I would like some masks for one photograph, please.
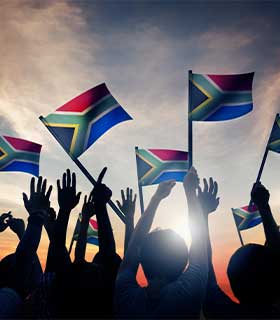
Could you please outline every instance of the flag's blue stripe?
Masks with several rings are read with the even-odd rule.
[[[187,172],[188,171],[177,171],[179,172],[174,171],[170,172],[166,171],[167,172],[163,172],[157,179],[152,182],[152,184],[157,184],[164,181],[171,180],[175,180],[179,182],[181,182],[183,181],[185,176]]]
[[[253,108],[253,104],[251,103],[249,103],[249,104],[237,106],[221,106],[215,113],[211,115],[203,121],[221,121],[228,120],[232,119],[237,118],[250,112]]]
[[[120,106],[106,114],[92,125],[86,149],[91,145],[101,136],[107,131],[114,126],[119,123],[123,121],[130,120],[132,119],[124,109]]]
[[[92,244],[98,246],[99,244],[98,238],[94,237],[88,237],[87,239],[87,243]]]
[[[39,175],[39,165],[37,164],[25,162],[17,161],[15,161],[13,162],[4,168],[0,168],[0,171],[12,171],[23,172],[31,174],[38,177]]]

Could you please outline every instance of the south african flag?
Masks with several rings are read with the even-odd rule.
[[[280,119],[279,115],[277,115],[275,120],[271,134],[269,140],[268,145],[268,149],[277,153],[280,153]]]
[[[141,149],[135,148],[136,155],[137,169],[139,185],[144,186],[158,184],[163,181],[173,179],[177,181],[182,182],[188,170],[189,165],[188,160],[188,153],[184,151],[163,149]]]
[[[253,109],[252,86],[254,73],[245,73],[247,74],[224,75],[217,75],[209,74],[205,75],[201,74],[191,74],[190,83],[190,108],[189,119],[193,121],[221,121],[228,120],[240,117],[248,113]]]
[[[97,246],[99,245],[98,238],[98,225],[96,220],[92,219],[90,219],[89,222],[89,224],[87,232],[87,243],[92,244]],[[82,216],[80,213],[78,218],[74,233],[73,239],[77,242],[78,238]]]
[[[15,171],[28,173],[38,177],[39,173],[39,163],[40,157],[41,145],[30,141],[18,138],[7,136],[0,136],[0,171]]]
[[[128,113],[122,108],[109,91],[105,83],[103,83],[87,91],[58,108],[55,112],[50,114],[46,117],[39,117],[42,121],[57,140],[70,155],[77,158],[86,150],[101,136],[111,128],[121,122],[132,119]]]

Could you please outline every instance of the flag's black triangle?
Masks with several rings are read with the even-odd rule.
[[[191,94],[192,107],[192,111],[194,109],[208,99],[210,98],[202,92],[196,85],[191,82],[191,92],[188,94]]]
[[[64,127],[48,126],[49,130],[53,133],[54,137],[56,138],[65,149],[65,150],[69,152],[71,148],[71,145],[75,129],[75,128]]]

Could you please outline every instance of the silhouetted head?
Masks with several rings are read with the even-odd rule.
[[[265,304],[272,304],[280,295],[280,278],[279,274],[280,266],[280,258],[279,254],[270,248],[256,244],[249,244],[238,249],[233,255],[230,260],[227,271],[232,290],[241,303],[252,304],[256,304],[260,303]]]
[[[148,281],[156,279],[163,279],[169,281],[175,280],[184,270],[188,261],[188,249],[183,238],[173,231],[169,229],[165,230],[156,230],[148,234],[143,241],[140,251],[140,262],[143,268],[144,273]]]

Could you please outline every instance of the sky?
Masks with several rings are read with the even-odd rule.
[[[53,186],[66,168],[76,171],[78,188],[84,194],[90,192],[91,185],[37,118],[41,115],[47,115],[77,95],[101,83],[105,82],[113,95],[134,120],[120,124],[108,132],[79,158],[95,178],[104,166],[109,167],[104,180],[113,191],[113,200],[120,198],[120,189],[130,186],[137,192],[137,183],[134,147],[147,148],[163,148],[187,150],[187,126],[188,70],[198,73],[226,74],[255,71],[253,87],[254,110],[244,117],[230,121],[210,123],[198,122],[193,124],[194,164],[201,178],[213,176],[219,185],[220,207],[210,218],[210,228],[215,268],[219,282],[225,291],[230,292],[226,271],[229,258],[240,245],[231,211],[231,207],[239,207],[248,204],[251,187],[256,177],[275,115],[279,111],[280,61],[280,43],[279,32],[280,2],[274,1],[119,1],[49,1],[1,0],[0,8],[0,133],[30,140],[42,144],[40,171]],[[159,209],[153,227],[171,228],[178,232],[190,243],[187,218],[187,208],[182,186],[179,182],[170,197],[163,202]],[[0,192],[2,213],[12,209],[14,216],[23,218],[26,222],[27,216],[22,201],[22,192],[28,190],[31,176],[21,173],[1,173]],[[280,159],[278,154],[269,153],[261,181],[270,189],[270,201],[276,220],[280,223],[278,212],[280,204],[279,171]],[[8,229],[0,237],[0,257],[13,252],[17,244],[17,238]],[[123,253],[124,226],[114,212],[110,212],[119,254]],[[242,233],[245,242],[264,243],[262,225]],[[49,240],[44,232],[38,252],[41,260],[44,265]],[[67,245],[71,240],[80,205],[72,212],[67,238]],[[152,186],[144,188],[144,199],[146,206],[156,187]],[[96,248],[88,246],[88,260],[96,252]],[[52,205],[57,209],[55,190],[52,195]],[[139,202],[137,206],[136,221],[139,216]]]

